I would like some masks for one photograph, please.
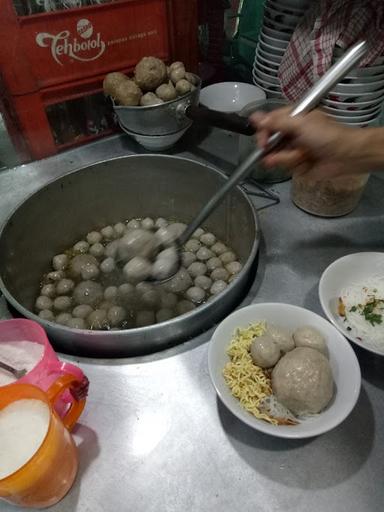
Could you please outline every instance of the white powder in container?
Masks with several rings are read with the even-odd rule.
[[[29,372],[37,365],[42,358],[44,353],[44,346],[41,344],[29,341],[9,341],[5,342],[0,342],[0,360],[18,370],[25,369]],[[7,371],[0,368],[0,387],[16,381],[17,379]]]
[[[0,480],[12,474],[28,462],[38,450],[44,440],[49,427],[50,417],[50,410],[46,403],[35,399],[21,399],[10,404],[0,411]]]

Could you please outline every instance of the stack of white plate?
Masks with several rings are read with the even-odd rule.
[[[335,87],[322,102],[322,107],[324,111],[336,120],[342,123],[358,127],[373,126],[378,124],[384,98],[384,56],[376,60],[375,65],[357,69],[352,72]],[[334,52],[334,60],[340,57],[344,50],[336,48]]]
[[[265,5],[264,18],[256,50],[253,68],[253,82],[264,90],[268,97],[281,98],[282,92],[277,74],[281,61],[294,31],[298,23],[301,19],[310,3],[310,0],[266,0]]]

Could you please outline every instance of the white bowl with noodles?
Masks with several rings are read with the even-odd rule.
[[[276,437],[298,439],[316,436],[324,433],[334,428],[347,418],[354,407],[360,393],[361,377],[359,364],[351,346],[341,333],[328,321],[316,314],[306,309],[292,305],[280,303],[261,303],[248,306],[235,311],[219,324],[214,333],[210,342],[208,352],[208,362],[210,377],[218,395],[226,407],[239,419],[254,429]],[[238,399],[233,396],[223,377],[223,368],[230,360],[226,352],[236,328],[243,328],[261,321],[285,328],[292,332],[297,328],[305,325],[309,325],[319,330],[326,339],[334,382],[334,395],[329,405],[319,414],[302,420],[296,425],[274,425],[257,418],[242,407]]]
[[[351,315],[348,311],[353,305],[359,296],[363,299],[365,294],[363,287],[377,282],[377,291],[382,290],[384,300],[384,253],[376,252],[363,252],[347,255],[337,260],[327,267],[321,277],[319,284],[319,298],[324,312],[330,321],[335,325],[337,329],[357,345],[369,351],[382,356],[384,355],[384,314],[381,326],[376,323],[372,326],[357,311],[357,315]],[[347,307],[347,314],[352,320],[352,324],[339,314],[339,298],[347,295],[343,301]],[[369,338],[372,327],[375,338],[382,335],[382,342]],[[379,328],[378,333],[374,332],[375,328]]]

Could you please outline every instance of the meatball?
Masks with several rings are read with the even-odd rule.
[[[187,80],[185,80],[185,70],[184,66],[180,66],[178,67],[170,70],[170,75],[169,75],[171,82],[177,86],[180,81],[187,82]],[[186,94],[184,93],[178,93],[181,94]],[[190,90],[188,89],[187,93]],[[177,91],[177,87],[176,88],[176,92]]]
[[[100,265],[100,269],[103,273],[108,274],[114,271],[116,267],[115,260],[111,257],[107,257],[109,258],[104,259]]]
[[[79,305],[89,305],[93,306],[99,302],[103,299],[103,290],[101,284],[93,281],[81,281],[75,288],[73,294],[73,298],[75,303]]]
[[[177,250],[173,247],[165,249],[158,254],[154,263],[152,267],[152,277],[156,280],[161,280],[169,278],[177,272],[179,260]]]
[[[43,320],[50,321],[54,321],[54,317],[55,319],[53,312],[50,310],[41,310],[39,313],[39,317],[43,319]]]
[[[84,304],[82,304],[77,306],[72,310],[72,314],[74,316],[72,317],[85,319],[93,310],[91,306]]]
[[[100,243],[98,242],[90,246],[89,252],[91,255],[97,258],[102,257],[104,254],[104,246]]]
[[[209,271],[212,271],[218,268],[222,267],[222,261],[217,257],[213,257],[209,259],[206,264]]]
[[[73,248],[74,251],[82,254],[87,252],[89,248],[89,243],[83,240],[81,240],[74,245]]]
[[[226,245],[221,242],[216,242],[211,248],[212,251],[218,256],[219,256],[228,251],[228,249]]]
[[[284,355],[276,365],[272,373],[272,388],[277,400],[294,414],[300,416],[308,414],[315,414],[321,412],[329,403],[333,395],[333,380],[331,368],[328,360],[320,351],[306,347],[298,347]]]
[[[177,304],[176,309],[177,313],[180,315],[187,313],[191,311],[196,307],[193,303],[188,300],[182,300]]]
[[[105,329],[109,327],[107,316],[107,312],[103,309],[96,309],[95,311],[91,312],[89,316],[87,318],[87,322],[90,329]]]
[[[70,279],[62,279],[57,283],[56,287],[56,291],[58,295],[65,295],[69,293],[74,289],[75,283]]]
[[[145,280],[149,278],[151,274],[152,270],[152,265],[147,259],[140,256],[136,256],[126,263],[123,268],[123,272],[125,277],[129,283],[137,283]]]
[[[71,260],[69,264],[69,273],[73,278],[77,278],[81,277],[82,272],[85,267],[90,266],[94,266],[98,267],[98,262],[95,257],[89,254],[81,254],[74,256]]]
[[[113,306],[109,308],[107,314],[107,318],[108,322],[111,327],[115,327],[120,326],[123,321],[125,320],[126,316],[126,312],[124,308],[120,306]]]
[[[54,284],[52,283],[44,285],[41,289],[41,295],[48,296],[46,297],[54,298],[56,295],[56,288]]]
[[[195,286],[193,286],[186,291],[185,296],[187,299],[194,303],[198,304],[204,301],[205,297],[205,293],[203,289],[199,287]]]
[[[176,91],[180,97],[181,96],[184,95],[188,93],[192,90],[192,86],[190,82],[188,82],[185,78],[181,78],[183,79],[178,80],[175,86]],[[173,81],[172,75],[177,73],[178,70],[175,70],[175,71],[171,73],[171,80]]]
[[[216,241],[216,236],[211,233],[208,232],[201,235],[200,240],[203,244],[210,247],[214,245]]]
[[[118,255],[121,260],[126,262],[135,257],[149,258],[153,255],[157,246],[157,240],[154,234],[144,229],[135,229],[124,235],[118,242]]]
[[[265,334],[272,338],[275,344],[277,345],[281,352],[286,353],[294,349],[295,347],[294,341],[291,334],[285,329],[274,325],[269,325]]]
[[[188,267],[188,273],[194,278],[200,275],[205,275],[207,271],[207,267],[206,264],[200,261],[197,261],[193,263]]]
[[[182,263],[184,267],[188,268],[192,263],[196,261],[196,255],[192,252],[188,252],[186,251],[181,254]]]
[[[224,265],[226,265],[231,262],[236,261],[236,255],[231,251],[226,251],[219,256]]]
[[[103,237],[103,239],[107,241],[112,240],[113,240],[115,236],[115,232],[112,226],[108,225],[101,229],[101,233]]]
[[[135,79],[136,84],[144,91],[153,91],[159,86],[166,81],[167,77],[167,70],[165,64],[159,59],[155,57],[143,57],[136,66],[134,71]]]
[[[72,301],[70,297],[66,296],[61,296],[54,299],[53,304],[54,309],[61,312],[62,311],[66,311],[70,309],[72,304]]]
[[[323,354],[328,358],[328,351],[327,347],[326,342],[322,334],[316,329],[312,327],[308,326],[304,326],[295,330],[293,337],[296,347],[308,347],[317,350]]]
[[[114,72],[107,74],[103,82],[103,90],[106,96],[107,95],[114,96],[114,92],[118,84],[119,84],[124,81],[128,80],[127,76],[120,72]]]
[[[52,265],[55,270],[63,270],[67,267],[68,261],[68,256],[65,254],[61,254],[54,256],[52,261]]]
[[[140,101],[140,105],[143,106],[147,106],[158,105],[163,103],[163,99],[162,99],[152,92],[147,92],[141,97]]]
[[[67,324],[66,325],[71,328],[80,329],[86,329],[86,323],[84,319],[82,318],[70,318],[67,322]]]
[[[170,101],[176,98],[177,94],[172,82],[167,83],[169,84],[163,84],[159,86],[156,90],[156,95],[164,101]]]
[[[156,319],[157,323],[165,322],[166,321],[174,317],[176,315],[175,314],[171,309],[163,308],[156,312]]]
[[[40,296],[36,299],[35,306],[37,310],[49,310],[52,308],[53,304],[51,298],[41,295],[43,296]]]
[[[227,283],[225,281],[221,280],[216,280],[212,285],[210,289],[211,296],[212,295],[217,295],[223,291],[227,287]]]
[[[96,231],[91,231],[86,235],[86,239],[88,243],[92,245],[98,243],[100,243],[102,239],[102,234]]]
[[[187,271],[183,268],[181,268],[174,277],[167,282],[162,285],[166,291],[176,293],[181,293],[185,291],[192,286],[192,280],[190,276]]]
[[[140,102],[141,98],[143,94],[141,90],[136,83],[128,79],[119,83],[114,90],[113,96],[120,105],[125,106],[138,106]]]
[[[197,251],[196,255],[198,260],[202,261],[206,261],[214,257],[214,253],[209,249],[206,247],[202,247]]]
[[[229,277],[229,274],[227,270],[221,267],[217,267],[219,268],[214,269],[210,275],[211,279],[214,281],[219,281],[217,280],[223,281],[227,281]]]
[[[199,287],[206,291],[210,289],[212,285],[212,280],[208,277],[204,275],[199,275],[201,276],[197,276],[194,281],[195,286]]]
[[[254,338],[252,342],[250,351],[252,359],[254,363],[262,368],[271,368],[276,364],[280,357],[280,350],[274,341],[273,338],[265,334]]]

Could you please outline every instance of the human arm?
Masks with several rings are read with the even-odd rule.
[[[369,128],[361,129],[353,128],[337,123],[318,110],[305,115],[290,117],[290,108],[284,108],[266,114],[258,112],[252,115],[251,120],[257,131],[257,141],[260,147],[264,147],[270,134],[280,130],[285,136],[288,143],[280,149],[266,156],[263,162],[266,167],[282,166],[298,173],[308,173],[312,179],[329,179],[340,175],[365,173],[376,170],[384,170],[384,128]]]

